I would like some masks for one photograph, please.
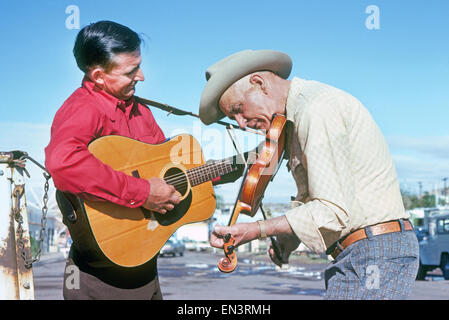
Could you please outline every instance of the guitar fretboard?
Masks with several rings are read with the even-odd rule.
[[[188,178],[192,187],[214,179],[215,178],[231,172],[237,169],[228,160],[224,160],[220,161],[217,161],[194,168],[188,170],[187,172]]]

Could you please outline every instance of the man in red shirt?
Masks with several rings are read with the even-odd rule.
[[[46,166],[51,174],[57,189],[74,194],[82,198],[108,201],[131,208],[142,206],[147,209],[164,214],[180,201],[179,193],[162,179],[154,177],[147,180],[130,176],[112,169],[93,156],[88,150],[87,145],[93,140],[106,135],[119,135],[128,137],[147,143],[156,144],[165,141],[165,136],[155,120],[149,108],[134,99],[135,87],[138,82],[145,79],[140,67],[141,61],[140,49],[141,39],[135,32],[125,26],[109,21],[101,21],[87,26],[79,32],[73,50],[78,66],[85,74],[82,84],[64,103],[55,116],[51,130],[51,140],[46,149]],[[153,258],[142,267],[131,272],[109,267],[92,267],[83,260],[82,248],[78,248],[74,242],[66,266],[76,265],[80,272],[79,288],[68,288],[64,282],[64,299],[162,299],[157,276],[157,258]]]

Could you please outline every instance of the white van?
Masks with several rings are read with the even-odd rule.
[[[438,211],[429,212],[426,218],[426,222],[424,228],[420,228],[416,231],[419,242],[420,256],[420,263],[417,278],[417,280],[424,280],[427,272],[439,268],[442,270],[444,279],[449,281],[449,210],[436,210]]]

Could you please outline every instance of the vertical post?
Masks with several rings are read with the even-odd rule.
[[[16,242],[19,236],[17,232],[18,224],[14,217],[13,208],[15,201],[13,196],[13,192],[16,186],[24,186],[24,182],[23,171],[12,167],[8,164],[12,161],[12,154],[6,153],[1,153],[0,160],[0,300],[29,300],[34,299],[34,286],[32,269],[27,269],[21,255],[22,249],[19,249]],[[30,257],[30,242],[27,211],[24,191],[19,199],[20,209],[20,213],[22,217],[22,227],[24,231],[22,235],[22,239],[25,245],[24,249]]]
[[[27,268],[23,257],[21,256],[24,252],[27,258],[31,258],[31,241],[29,233],[28,213],[26,204],[24,171],[20,168],[12,168],[11,193],[12,195],[16,187],[22,188],[23,191],[20,197],[19,205],[20,213],[22,217],[22,226],[23,232],[22,236],[23,248],[20,247],[19,242],[20,233],[18,232],[19,228],[19,223],[13,218],[15,234],[16,264],[17,262],[17,274],[19,298],[21,300],[34,300],[34,282],[32,268]],[[12,205],[14,205],[15,198],[12,198]]]
[[[18,299],[18,295],[17,284],[16,269],[14,226],[11,208],[11,186],[10,179],[12,175],[10,167],[5,163],[0,163],[0,300],[11,300]]]

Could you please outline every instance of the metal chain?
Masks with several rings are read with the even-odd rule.
[[[17,241],[17,245],[21,251],[19,252],[26,262],[26,257],[25,244],[24,237],[23,239],[24,230],[22,226],[23,224],[23,218],[21,214],[20,205],[20,199],[24,192],[24,186],[23,184],[21,185],[16,185],[13,192],[14,202],[12,210],[13,210],[13,214],[14,218],[18,225],[16,231],[18,235]]]
[[[48,196],[49,184],[49,180],[51,177],[50,175],[44,172],[43,174],[45,179],[46,179],[44,186],[43,205],[42,209],[41,226],[39,238],[38,243],[38,247],[37,251],[36,256],[28,261],[25,260],[25,265],[29,265],[31,267],[34,262],[39,262],[43,247],[43,242],[45,237],[48,207],[47,206],[49,197]]]
[[[38,248],[35,257],[32,257],[31,250],[29,256],[25,247],[25,241],[23,236],[24,232],[23,226],[23,219],[20,208],[20,198],[24,192],[24,185],[17,185],[13,191],[14,203],[13,211],[14,217],[18,225],[17,229],[18,237],[17,244],[20,250],[20,254],[24,262],[25,267],[28,269],[32,267],[33,263],[39,262],[43,247],[43,243],[45,238],[48,207],[47,206],[49,198],[48,196],[50,175],[46,169],[35,160],[30,157],[25,153],[19,159],[13,161],[16,167],[24,168],[24,163],[25,159],[29,159],[39,167],[46,172],[43,173],[45,179],[42,212],[40,234],[39,233]],[[25,171],[28,176],[30,175]]]

